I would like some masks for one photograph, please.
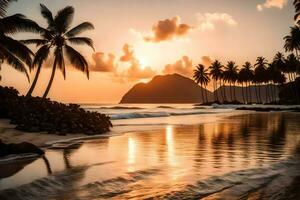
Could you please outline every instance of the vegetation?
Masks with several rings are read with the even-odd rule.
[[[30,132],[46,132],[54,134],[62,134],[83,133],[89,135],[101,134],[109,131],[112,125],[108,116],[95,112],[84,111],[79,105],[73,104],[68,105],[37,97],[30,97],[18,96],[18,91],[14,89],[0,86],[0,118],[10,119],[12,124],[17,125],[17,129]]]
[[[283,53],[279,52],[275,55],[273,61],[269,62],[263,57],[258,57],[255,64],[253,66],[250,62],[246,62],[240,69],[234,61],[229,61],[225,67],[220,61],[216,60],[208,67],[209,71],[209,75],[204,66],[195,70],[194,80],[199,84],[207,86],[211,78],[213,80],[214,98],[214,102],[219,103],[238,103],[236,98],[235,85],[240,84],[242,89],[243,103],[277,103],[300,104],[300,59],[299,55],[300,49],[300,0],[294,0],[295,11],[296,13],[294,18],[295,22],[294,26],[290,28],[290,34],[284,38],[285,43],[284,46],[284,50],[290,54],[286,58]],[[226,95],[226,88],[223,86],[229,86],[230,99],[228,102]],[[262,101],[262,92],[266,93],[267,97],[265,102]],[[280,85],[281,90],[279,96],[281,102],[278,102],[278,96],[277,91]],[[255,89],[255,98],[253,98],[251,90],[253,86]],[[266,91],[261,91],[263,85]],[[204,102],[207,103],[207,98]]]
[[[42,66],[47,59],[50,53],[51,49],[54,49],[54,64],[53,64],[51,77],[43,97],[46,98],[49,92],[54,79],[55,73],[58,67],[62,72],[65,79],[66,73],[65,59],[64,52],[72,65],[72,66],[81,71],[86,73],[86,74],[89,79],[89,73],[88,64],[85,58],[76,50],[68,44],[72,44],[79,45],[84,44],[89,46],[94,49],[92,39],[85,37],[78,37],[76,36],[86,30],[89,30],[94,28],[92,24],[88,22],[84,22],[73,28],[69,29],[71,23],[73,19],[74,11],[74,7],[68,6],[59,11],[54,18],[53,15],[49,9],[45,5],[41,4],[41,14],[46,20],[48,24],[47,28],[42,29],[41,35],[42,39],[31,39],[21,41],[25,44],[34,44],[39,48],[34,57],[32,68],[37,66],[37,71],[33,82],[26,96],[31,96],[32,93],[36,85],[40,72]]]
[[[36,23],[31,20],[27,19],[24,15],[20,14],[16,14],[11,16],[6,16],[6,9],[8,5],[12,0],[0,0],[0,70],[1,68],[1,64],[5,62],[17,70],[24,73],[27,77],[29,81],[28,70],[27,72],[26,65],[31,67],[33,53],[30,49],[20,42],[12,38],[11,36],[17,33],[22,32],[39,32],[41,31],[39,27]],[[0,78],[1,80],[1,75]]]

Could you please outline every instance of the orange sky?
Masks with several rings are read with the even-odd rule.
[[[140,81],[147,81],[155,75],[178,72],[189,77],[195,65],[202,62],[207,63],[211,59],[219,59],[223,62],[234,59],[239,65],[248,60],[253,62],[257,56],[264,56],[270,60],[275,53],[283,50],[283,37],[289,33],[289,27],[293,22],[293,8],[290,1],[284,0],[253,0],[249,1],[231,0],[222,1],[214,0],[167,0],[163,1],[155,0],[151,1],[147,0],[71,0],[65,1],[55,0],[25,0],[17,0],[19,1],[10,5],[9,14],[20,12],[44,26],[45,22],[39,13],[39,3],[44,3],[54,12],[67,5],[71,5],[75,7],[74,25],[84,21],[89,21],[94,24],[95,29],[84,34],[94,40],[96,53],[87,48],[77,47],[89,60],[91,72],[91,79],[87,80],[85,75],[69,67],[67,74],[67,78],[64,82],[61,73],[57,73],[49,96],[53,99],[65,102],[100,103],[117,103],[126,92],[135,84]],[[30,86],[25,76],[7,66],[3,66],[1,71],[2,79],[1,84],[17,88],[21,93],[25,93]],[[41,95],[46,87],[50,74],[49,68],[44,68],[34,95]],[[18,35],[18,38],[25,38],[38,37],[38,35]],[[51,66],[52,62],[50,60],[47,65]]]

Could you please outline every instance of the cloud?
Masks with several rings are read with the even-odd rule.
[[[226,13],[208,13],[200,14],[202,13],[197,13],[196,15],[199,22],[199,29],[203,31],[209,30],[213,30],[216,28],[216,24],[218,23],[222,23],[227,25],[231,27],[237,26],[238,24],[236,20],[230,15]]]
[[[183,56],[183,57],[175,62],[176,63],[166,65],[163,70],[163,73],[166,74],[171,74],[176,73],[190,77],[193,73],[193,63],[191,59],[187,56]]]
[[[209,56],[202,56],[201,60],[203,61],[201,62],[205,67],[209,67],[213,61],[213,58]]]
[[[179,16],[177,16],[170,19],[161,20],[157,22],[157,23],[153,25],[151,34],[147,36],[143,35],[143,39],[148,42],[159,42],[166,41],[185,36],[192,28],[193,27],[189,25],[184,23],[179,22],[181,21]],[[135,31],[131,29],[132,32],[137,32]]]
[[[132,60],[129,68],[123,76],[124,77],[128,79],[130,81],[134,81],[142,79],[147,79],[151,78],[157,74],[156,71],[152,70],[153,69],[149,66],[144,68],[141,68],[141,66],[138,60]]]
[[[115,71],[117,67],[117,63],[115,57],[115,55],[111,54],[106,54],[102,52],[97,52],[92,55],[93,60],[95,64],[94,66],[93,64],[90,70],[92,71],[103,72],[111,72]]]
[[[265,2],[261,4],[259,4],[257,5],[257,9],[258,11],[262,11],[266,8],[271,8],[275,7],[273,8],[283,9],[283,8],[288,2],[288,0],[265,0]]]
[[[126,43],[123,47],[123,51],[124,55],[120,57],[120,61],[124,62],[131,61],[133,58],[134,60],[134,51],[132,47],[133,46],[131,46],[127,44]]]

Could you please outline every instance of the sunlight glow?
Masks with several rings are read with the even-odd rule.
[[[135,143],[134,139],[130,138],[128,140],[128,164],[134,164],[136,160],[136,141]]]

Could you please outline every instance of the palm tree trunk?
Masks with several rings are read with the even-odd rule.
[[[31,86],[29,90],[26,95],[26,97],[27,97],[31,96],[33,91],[35,87],[41,70],[41,66],[43,65],[40,64],[37,69],[37,71],[35,75],[34,81],[33,81]]]
[[[258,91],[257,84],[255,84],[254,87],[255,87],[256,99],[256,103],[259,103]]]
[[[45,92],[43,96],[43,98],[46,98],[47,97],[53,82],[55,75],[57,64],[57,60],[56,58],[53,65],[51,77]]]
[[[236,94],[235,82],[234,84],[233,82],[233,88],[234,100],[237,101]]]
[[[224,96],[222,84],[222,82],[220,79],[219,83],[219,87],[222,99],[222,102],[224,102]]]
[[[216,93],[216,99],[218,103],[219,101],[218,88],[217,79],[215,83],[216,91],[215,89]]]
[[[250,87],[248,89],[249,91],[250,103],[252,103],[252,92],[251,87],[251,83],[250,81],[248,85]]]
[[[223,86],[224,90],[223,88],[224,96],[224,101],[227,101],[227,97],[226,90],[225,81],[223,81]]]
[[[232,95],[232,91],[231,82],[229,83],[230,97],[230,98],[231,103],[233,98]]]
[[[206,103],[204,97],[202,83],[201,86],[201,93],[202,99],[202,103]]]
[[[265,86],[266,96],[266,102],[264,103],[266,103],[270,102],[270,98],[269,91],[267,83]]]
[[[208,91],[207,93],[207,88],[205,84],[205,91],[206,101],[208,104],[208,93],[207,95]]]
[[[245,104],[246,101],[245,100],[244,87],[243,82],[242,84],[242,91],[243,103]]]
[[[248,91],[248,83],[246,80],[245,84],[246,88],[245,86],[246,93],[245,91],[246,98],[245,96],[246,102],[245,103],[247,104],[249,100]]]
[[[259,98],[259,102],[262,103],[261,92],[261,84],[259,82],[258,87],[258,92]]]

